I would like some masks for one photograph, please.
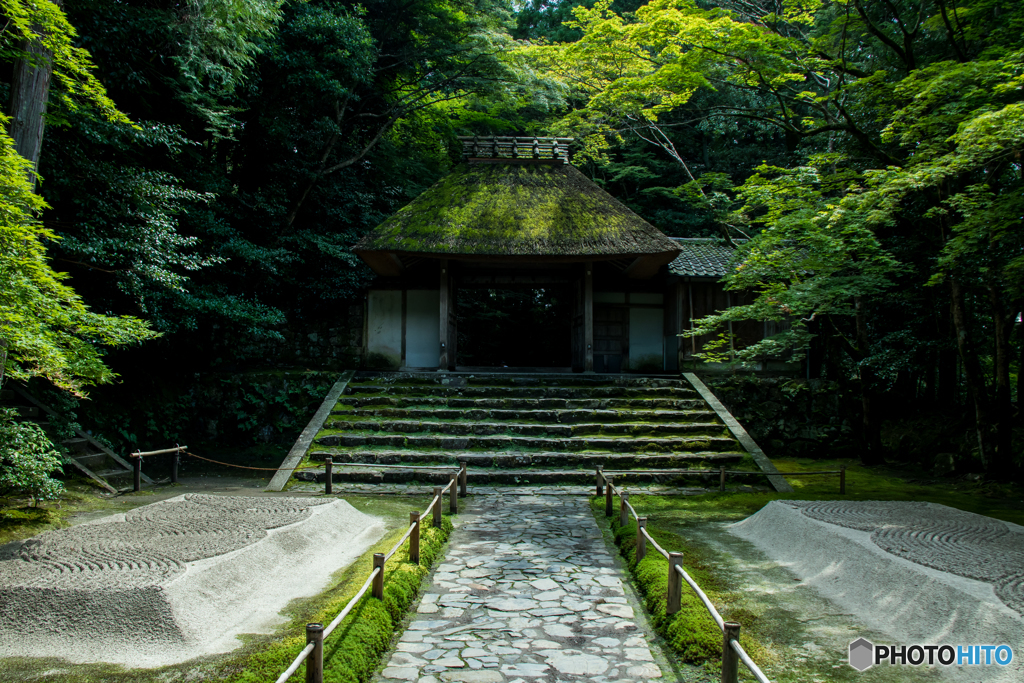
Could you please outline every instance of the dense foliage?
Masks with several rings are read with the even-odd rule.
[[[42,310],[36,329],[5,312],[2,339],[11,341],[8,371],[23,377],[36,373],[74,391],[121,373],[127,385],[106,395],[162,385],[180,403],[196,373],[293,364],[295,340],[360,310],[369,274],[349,246],[447,172],[454,159],[453,135],[545,131],[579,138],[574,161],[586,174],[669,235],[744,238],[730,286],[759,293],[749,303],[703,321],[700,332],[724,330],[730,318],[787,321],[791,330],[745,350],[746,357],[794,354],[807,360],[808,374],[835,383],[860,402],[856,430],[868,461],[881,461],[884,417],[894,408],[936,412],[969,405],[977,426],[976,451],[963,457],[999,473],[1017,468],[1021,457],[1012,430],[1020,406],[1024,267],[1020,160],[1024,8],[1010,0],[800,0],[582,0],[411,0],[254,0],[86,0],[69,4],[5,2],[3,88],[26,101],[18,68],[51,60],[53,74],[35,196],[30,171],[7,146],[2,166],[10,197],[13,218],[0,255],[52,278],[40,300],[65,302]],[[501,322],[508,296],[466,296],[480,326]],[[151,338],[147,325],[163,337],[105,355],[96,349]]]
[[[63,490],[63,484],[50,476],[55,472],[61,472],[61,455],[55,451],[43,430],[33,423],[19,421],[14,410],[0,407],[0,496],[23,495],[31,497],[35,501],[56,499]]]
[[[861,386],[864,438],[870,460],[881,460],[882,395],[900,378],[937,400],[952,396],[958,364],[976,415],[978,456],[992,472],[1015,468],[1011,366],[1024,348],[1014,323],[1024,308],[1024,232],[1021,221],[1021,55],[1024,12],[1018,3],[989,0],[951,4],[938,0],[866,3],[855,0],[771,3],[653,0],[632,14],[617,14],[606,1],[574,10],[578,41],[529,47],[530,57],[571,89],[576,102],[555,128],[586,135],[585,155],[604,164],[614,143],[626,137],[642,140],[683,167],[690,180],[673,191],[706,215],[724,238],[753,237],[740,249],[730,287],[758,292],[753,302],[702,320],[696,334],[720,331],[730,319],[790,321],[791,330],[746,349],[745,358],[812,349],[831,360],[834,374],[856,373]],[[693,167],[695,157],[676,145],[671,129],[680,112],[687,112],[704,127],[762,128],[785,140],[786,154],[766,155],[737,174]]]

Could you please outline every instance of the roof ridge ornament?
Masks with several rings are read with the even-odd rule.
[[[503,162],[569,164],[569,145],[575,138],[502,136],[458,136],[463,146],[463,159],[470,163],[498,163]]]

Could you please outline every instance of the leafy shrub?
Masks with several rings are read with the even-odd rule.
[[[40,427],[31,422],[18,422],[16,409],[0,408],[0,495],[27,494],[35,501],[57,498],[63,491],[63,484],[50,476],[54,471],[61,472],[61,457]]]

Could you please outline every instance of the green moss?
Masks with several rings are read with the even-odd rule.
[[[666,615],[668,572],[669,564],[665,558],[649,546],[645,558],[638,563],[636,559],[636,525],[632,522],[624,528],[619,525],[617,515],[605,522],[612,530],[615,543],[626,562],[641,595],[651,624],[683,662],[691,664],[702,664],[712,669],[720,669],[722,640],[721,632],[697,596],[684,583],[678,613]],[[648,522],[647,530],[667,551],[684,553],[684,569],[705,592],[726,620],[737,621],[748,630],[753,624],[754,616],[740,610],[730,610],[722,605],[728,602],[729,586],[715,573],[713,564],[708,557],[687,544],[683,538]],[[766,649],[747,633],[741,632],[740,642],[755,661],[764,661],[770,657]],[[608,520],[604,516],[604,497],[593,497],[592,508],[599,520]]]
[[[441,528],[432,528],[429,518],[425,519],[421,536],[421,556],[418,564],[410,563],[407,543],[387,563],[383,601],[366,595],[324,643],[324,682],[329,683],[361,683],[369,680],[395,635],[400,633],[399,626],[417,594],[422,580],[440,554],[453,527],[449,518],[445,517]],[[353,596],[372,569],[372,552],[364,555],[347,573],[364,578],[346,585],[331,596],[317,609],[304,615],[300,624],[293,621],[292,630],[298,634],[284,639],[249,657],[239,672],[221,679],[225,683],[263,683],[274,679],[284,671],[305,644],[302,623],[311,622],[329,623]],[[389,535],[386,542],[378,543],[373,551],[380,552],[388,549],[405,530],[401,529]],[[297,683],[305,679],[302,667],[289,681]]]
[[[440,253],[550,255],[659,253],[679,250],[674,243],[571,166],[553,165],[463,164],[379,226],[356,245],[355,250],[426,252]]]
[[[847,492],[843,500],[896,500],[932,502],[1024,525],[1024,489],[1019,484],[932,479],[921,481],[919,469],[889,466],[866,467],[853,460],[774,459],[774,463],[782,473],[818,470],[837,470],[842,465],[847,465]],[[751,515],[773,500],[833,500],[838,498],[838,475],[789,477],[795,493],[783,494],[775,492],[717,492],[700,496],[654,496],[641,498],[642,503],[634,505],[652,517],[657,516],[662,526],[682,528],[690,524],[711,521],[736,521]]]

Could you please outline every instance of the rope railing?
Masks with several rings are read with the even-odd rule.
[[[647,544],[651,544],[669,563],[669,570],[667,586],[666,615],[673,615],[681,610],[681,586],[684,581],[696,595],[723,634],[721,683],[738,683],[739,662],[744,664],[760,683],[772,683],[745,651],[739,642],[740,623],[725,621],[715,606],[701,588],[683,568],[683,552],[668,552],[658,544],[647,530],[647,518],[639,516],[628,499],[629,494],[621,487],[615,486],[614,479],[599,467],[596,471],[596,491],[598,496],[605,494],[605,514],[610,517],[614,514],[613,498],[617,496],[620,501],[620,526],[627,527],[630,515],[636,520],[637,526],[635,558],[638,563],[646,556]],[[845,466],[842,471],[845,478]]]
[[[297,672],[300,666],[306,662],[306,683],[323,683],[323,640],[331,634],[369,590],[374,599],[383,599],[384,585],[384,571],[386,562],[396,554],[407,541],[409,542],[409,561],[417,564],[420,560],[420,544],[421,518],[431,515],[434,528],[440,528],[443,523],[441,505],[444,493],[449,493],[451,514],[458,513],[458,495],[457,487],[465,472],[464,465],[462,470],[452,472],[448,484],[443,487],[435,487],[431,501],[422,513],[414,511],[410,513],[410,525],[406,531],[387,553],[374,553],[373,558],[374,568],[360,589],[325,629],[320,623],[306,624],[307,644],[283,673],[277,678],[276,683],[284,683]],[[326,493],[331,493],[329,479]]]
[[[711,475],[718,474],[720,478],[720,492],[725,490],[726,475],[744,475],[769,477],[778,475],[761,471],[737,470],[728,470],[724,467],[714,470],[676,469],[640,470],[608,470],[598,467],[597,473],[620,475],[640,474],[651,475]],[[844,496],[846,492],[846,466],[842,465],[839,470],[822,470],[778,473],[785,477],[798,476],[839,475],[839,493]]]

